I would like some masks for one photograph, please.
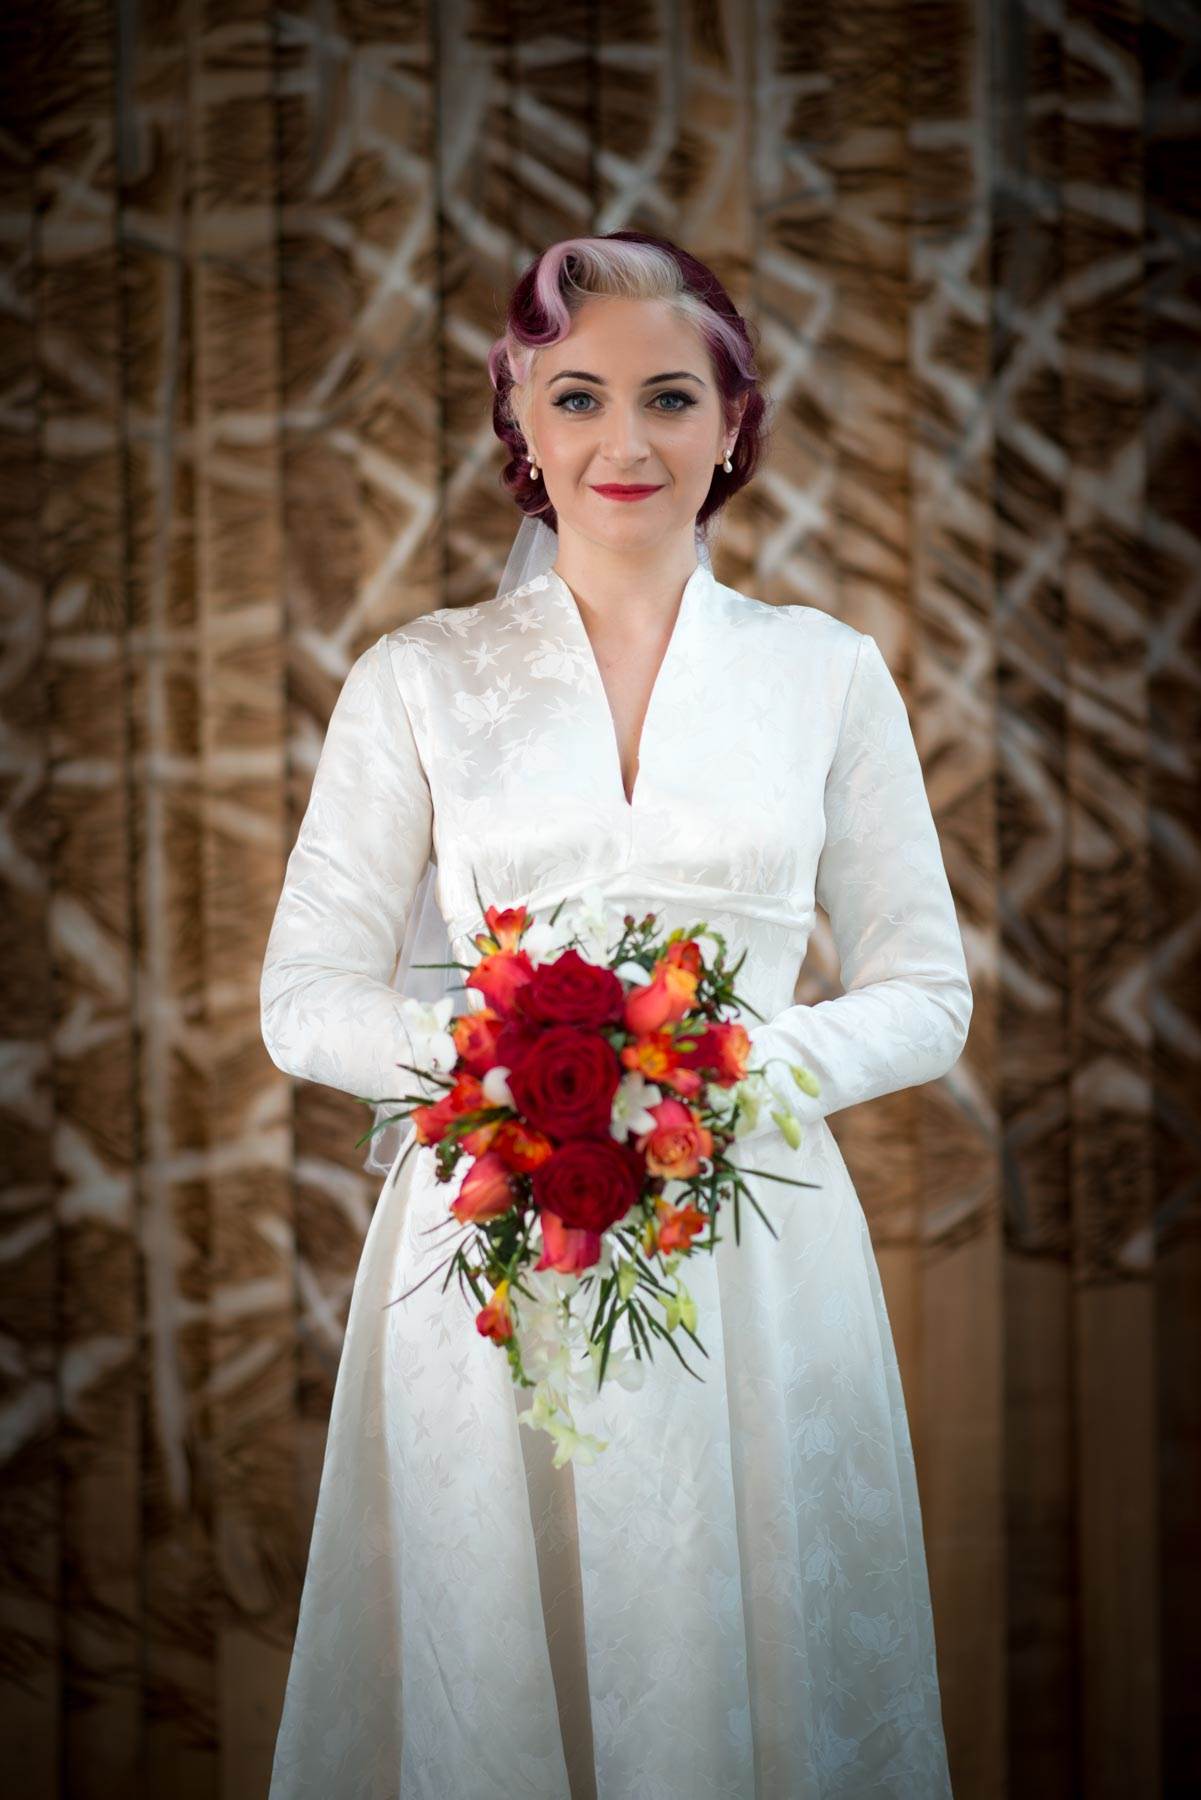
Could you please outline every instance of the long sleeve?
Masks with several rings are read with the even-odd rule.
[[[432,799],[386,639],[380,638],[353,663],[336,700],[266,946],[260,989],[262,1038],[273,1061],[282,1071],[370,1099],[397,1096],[410,1078],[395,1066],[405,1055],[400,994],[390,985],[406,924],[431,851]]]
[[[767,1069],[768,1084],[803,1124],[893,1091],[932,1080],[953,1067],[966,1041],[973,1003],[958,922],[904,700],[873,637],[864,633],[858,646],[836,749],[825,787],[826,834],[816,876],[816,897],[828,914],[840,961],[844,995],[811,1005],[797,1003],[750,1029],[752,1066],[779,1055],[810,1068],[822,1090],[815,1099],[797,1087],[783,1062]],[[751,1136],[775,1129],[766,1108]]]

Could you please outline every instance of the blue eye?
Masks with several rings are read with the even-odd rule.
[[[592,402],[593,396],[584,390],[572,390],[555,400],[553,404],[571,415],[586,416],[593,410],[590,404],[587,408],[577,408],[567,403],[579,398]],[[671,399],[682,402],[680,406],[662,407],[656,409],[669,413],[680,413],[697,404],[695,397],[680,390],[666,390],[655,396],[655,400]]]

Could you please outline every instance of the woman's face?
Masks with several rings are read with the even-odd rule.
[[[697,515],[708,494],[714,470],[737,439],[737,425],[726,426],[708,352],[697,329],[674,313],[665,301],[593,297],[583,303],[567,338],[537,354],[524,424],[528,451],[538,465],[560,525],[601,546],[632,550],[655,543],[678,530],[691,545]],[[656,491],[639,500],[617,500],[598,490],[608,484],[650,486]]]

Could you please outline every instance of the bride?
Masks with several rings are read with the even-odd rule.
[[[823,1800],[838,1795],[943,1800],[950,1794],[920,1510],[906,1409],[879,1275],[861,1205],[827,1120],[841,1108],[944,1075],[963,1050],[973,1003],[955,912],[904,703],[875,640],[810,605],[768,605],[715,579],[707,547],[712,521],[757,468],[765,410],[750,331],[712,271],[668,240],[622,231],[552,244],[521,277],[490,361],[496,430],[510,454],[503,482],[524,518],[500,594],[471,607],[439,609],[386,633],[356,659],[338,696],[269,937],[262,975],[262,1035],[280,1069],[376,1102],[404,1092],[402,999],[417,992],[417,961],[475,962],[481,901],[543,912],[564,900],[595,920],[655,910],[663,927],[705,925],[726,937],[764,1090],[802,1121],[801,1147],[789,1147],[764,1108],[735,1151],[777,1236],[752,1218],[688,1270],[708,1353],[697,1381],[666,1355],[603,1384],[576,1419],[609,1446],[596,1461],[552,1465],[547,1438],[517,1418],[524,1397],[454,1289],[426,1280],[449,1198],[428,1147],[390,1143],[351,1298],[270,1793],[279,1800]],[[812,1006],[792,998],[819,903],[828,912],[846,992]],[[812,1070],[819,1094],[799,1093],[788,1064]]]

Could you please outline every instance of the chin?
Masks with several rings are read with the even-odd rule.
[[[560,533],[565,526],[583,539],[598,546],[617,549],[650,548],[677,534],[695,531],[695,513],[704,501],[699,499],[693,512],[677,519],[678,502],[668,509],[651,501],[638,505],[607,502],[602,496],[592,494],[587,483],[587,500],[578,511],[574,508],[569,512],[556,506]]]
[[[565,523],[582,535],[594,541],[607,542],[622,542],[632,539],[657,539],[670,529],[670,523],[665,521],[661,514],[656,518],[637,505],[623,505],[618,503],[611,506],[612,517],[599,517],[590,512],[586,517],[572,517],[559,513],[560,524]]]

